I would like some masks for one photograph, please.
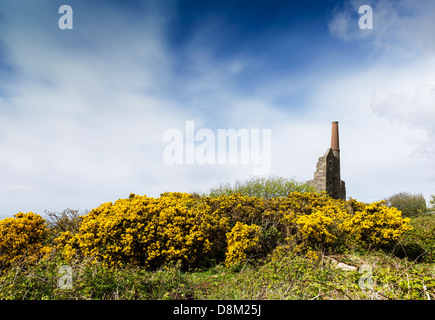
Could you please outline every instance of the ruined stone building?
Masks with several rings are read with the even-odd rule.
[[[314,179],[307,181],[307,184],[314,186],[317,191],[325,191],[332,197],[338,199],[346,199],[346,195],[345,182],[341,180],[340,171],[340,156],[339,143],[338,122],[334,121],[332,124],[331,147],[327,149],[325,154],[319,158],[314,175]]]

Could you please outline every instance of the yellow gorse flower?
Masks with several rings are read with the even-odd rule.
[[[193,266],[213,260],[218,261],[224,258],[227,266],[246,260],[251,253],[266,254],[278,245],[282,245],[289,241],[296,241],[295,251],[304,252],[312,259],[315,255],[313,249],[324,249],[339,242],[346,243],[357,241],[379,244],[394,240],[409,229],[409,219],[403,219],[397,210],[378,203],[366,205],[353,199],[348,201],[333,199],[326,194],[294,192],[285,197],[266,200],[239,194],[223,195],[216,198],[194,196],[186,193],[163,193],[160,198],[132,195],[127,199],[121,199],[113,203],[105,203],[84,216],[80,231],[75,235],[64,233],[56,241],[65,258],[70,259],[78,253],[88,256],[94,256],[111,266],[120,265],[140,265],[149,268],[157,268],[179,260],[183,266]]]
[[[259,231],[260,227],[256,225],[247,225],[237,221],[235,225],[232,229],[227,235],[227,240],[228,246],[226,255],[225,264],[228,267],[233,265],[236,263],[246,260],[248,252],[252,250],[258,244],[259,240],[257,235]]]
[[[357,212],[349,219],[344,221],[340,227],[350,234],[349,242],[369,242],[375,244],[385,244],[393,240],[397,240],[401,235],[412,228],[409,224],[411,218],[402,218],[400,211],[393,207],[391,208],[384,205],[384,200],[367,205],[363,210]]]
[[[49,249],[44,247],[44,243],[48,236],[47,222],[39,215],[35,214],[32,212],[24,213],[20,212],[14,215],[14,218],[6,218],[0,221],[0,269],[3,269],[18,262],[29,262],[36,259],[40,254],[44,255],[48,253]]]
[[[215,262],[223,262],[227,267],[246,260],[253,256],[265,256],[276,248],[285,247],[312,259],[318,257],[315,251],[326,250],[334,246],[353,243],[381,245],[396,240],[405,232],[411,229],[408,218],[403,219],[398,209],[386,207],[382,202],[365,204],[352,199],[345,201],[330,198],[327,194],[293,192],[286,197],[267,199],[246,196],[241,194],[223,195],[215,198],[195,196],[190,194],[173,192],[163,194],[158,198],[130,194],[129,198],[101,204],[83,217],[79,231],[74,234],[68,231],[60,234],[51,246],[45,242],[49,233],[45,220],[41,216],[31,213],[19,213],[13,218],[8,218],[0,221],[0,267],[4,268],[24,259],[31,260],[50,255],[56,248],[68,262],[76,257],[92,257],[110,266],[140,266],[154,270],[178,261],[184,267],[195,267]]]
[[[183,265],[194,265],[205,257],[213,255],[214,243],[221,232],[224,237],[229,219],[217,215],[213,215],[207,203],[187,193],[164,193],[158,199],[145,196],[132,195],[129,199],[121,199],[113,203],[106,203],[88,213],[83,219],[80,232],[73,236],[69,234],[63,234],[57,239],[59,249],[63,250],[65,258],[70,259],[78,252],[87,256],[92,255],[111,266],[120,265],[140,265],[150,268],[156,268],[174,261],[181,261]]]

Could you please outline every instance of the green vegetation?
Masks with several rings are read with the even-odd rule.
[[[432,195],[430,201],[429,200],[430,206],[428,209],[428,212],[431,214],[435,214],[435,195]]]
[[[420,195],[406,198],[413,204],[402,203],[410,218],[403,218],[395,207],[387,207],[381,202],[365,204],[352,199],[346,201],[333,199],[325,194],[313,193],[309,187],[288,179],[273,177],[268,179],[257,178],[212,189],[209,195],[193,195],[177,193],[166,193],[157,198],[133,195],[83,213],[69,209],[59,213],[47,212],[48,221],[32,213],[19,213],[14,218],[0,219],[0,299],[194,299],[435,299],[435,215],[431,214],[435,203],[429,208],[412,211]],[[61,285],[66,273],[60,273],[64,265],[71,269],[72,287],[67,289]],[[339,268],[339,263],[346,264],[350,271]]]
[[[394,207],[401,211],[403,216],[408,217],[414,217],[426,214],[430,212],[426,205],[426,201],[422,194],[413,194],[406,192],[402,192],[391,196],[386,199],[386,205],[390,207]]]
[[[413,229],[404,234],[402,238],[391,248],[396,256],[404,258],[405,257],[410,260],[414,260],[426,262],[435,262],[435,215],[429,216],[419,216],[411,219],[410,225],[414,228]]]
[[[277,197],[286,197],[289,193],[296,192],[315,192],[315,188],[304,183],[298,182],[293,179],[273,176],[268,178],[254,177],[245,181],[236,180],[233,186],[230,182],[218,184],[220,186],[212,188],[208,194],[211,197],[217,197],[223,195],[230,195],[238,193],[251,197],[256,197],[265,199],[269,199]]]
[[[210,268],[184,271],[175,266],[150,272],[140,268],[110,268],[100,263],[93,263],[85,259],[72,265],[73,285],[72,289],[59,289],[58,284],[58,269],[62,261],[56,254],[48,260],[42,261],[32,266],[21,265],[9,270],[0,280],[0,299],[146,299],[209,299],[213,300],[228,299],[384,299],[435,299],[435,269],[433,264],[423,263],[398,258],[391,254],[380,251],[356,251],[351,253],[328,256],[316,262],[291,253],[278,253],[264,260],[252,264],[248,263],[228,268],[220,264]],[[331,258],[358,267],[356,271],[346,271],[335,268]],[[364,266],[372,266],[372,285],[359,285],[370,272],[357,272]]]

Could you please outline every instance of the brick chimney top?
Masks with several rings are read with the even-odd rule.
[[[334,151],[339,151],[339,138],[338,125],[338,121],[333,121],[332,124],[331,143],[331,149]]]

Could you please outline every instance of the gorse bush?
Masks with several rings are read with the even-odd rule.
[[[181,261],[183,266],[196,265],[201,263],[207,258],[212,258],[225,241],[225,231],[229,225],[229,221],[223,217],[211,214],[210,207],[199,198],[185,193],[165,193],[158,199],[149,197],[132,195],[127,199],[121,199],[113,203],[105,203],[89,212],[83,219],[79,232],[73,236],[70,232],[62,233],[60,237],[56,239],[58,249],[62,251],[67,259],[71,259],[75,254],[81,254],[87,256],[94,256],[111,266],[139,265],[154,269],[174,261]]]
[[[73,234],[69,231],[62,233],[55,241],[58,249],[68,261],[76,256],[92,256],[110,266],[132,265],[155,269],[178,261],[183,268],[205,266],[215,262],[224,262],[228,266],[244,261],[250,257],[264,257],[277,247],[283,245],[316,258],[313,250],[327,252],[339,246],[359,244],[370,247],[386,244],[397,239],[409,229],[409,219],[403,219],[397,209],[387,207],[381,203],[366,205],[352,199],[348,201],[333,199],[326,194],[294,192],[285,197],[266,199],[239,194],[223,195],[216,197],[203,197],[182,193],[164,193],[160,198],[132,195],[127,199],[121,199],[113,203],[106,203],[91,211],[83,217],[79,232]]]
[[[236,263],[246,260],[248,254],[254,247],[258,245],[259,239],[257,235],[260,227],[256,225],[247,225],[240,222],[236,222],[236,224],[228,234],[227,232],[227,237],[228,249],[226,255],[225,266],[231,266]]]
[[[351,198],[347,201],[330,197],[325,193],[315,192],[311,187],[290,179],[271,177],[220,185],[207,195],[167,192],[157,198],[131,194],[128,198],[102,204],[93,210],[81,213],[70,208],[58,213],[46,212],[48,220],[34,213],[20,213],[0,221],[0,299],[227,299],[308,298],[312,299],[333,298],[390,298],[421,299],[434,298],[435,220],[433,215],[435,200],[433,195],[430,208],[426,208],[419,195],[402,194],[385,202],[363,203]],[[336,259],[355,266],[372,265],[374,290],[362,290],[357,286],[361,273],[338,270],[327,261]],[[73,275],[73,288],[65,289],[59,287],[60,267],[66,264],[71,268]]]
[[[286,180],[256,179],[246,182],[247,189],[230,187],[226,192],[200,196],[184,193],[165,193],[157,198],[131,194],[128,198],[102,204],[93,210],[81,214],[76,210],[67,209],[59,213],[46,212],[48,221],[33,213],[20,213],[0,221],[0,299],[158,299],[311,298],[390,298],[425,299],[430,295],[434,298],[433,264],[435,257],[435,220],[431,214],[404,217],[399,209],[381,202],[366,204],[353,199],[346,200],[334,199],[323,193],[310,192],[306,189],[289,192],[295,185],[281,189],[272,186],[283,186]],[[327,263],[330,253],[339,260],[358,266],[369,264],[375,266],[373,276],[375,290],[360,290],[357,284],[362,274],[334,269]],[[59,287],[59,267],[66,264],[71,267],[73,274],[73,288],[67,290]]]
[[[6,269],[18,261],[30,261],[53,252],[59,252],[67,263],[85,258],[97,261],[108,267],[139,266],[149,270],[154,270],[177,263],[183,269],[205,267],[221,263],[229,267],[245,261],[265,257],[279,247],[316,259],[321,254],[356,245],[370,248],[383,246],[396,241],[410,229],[408,217],[403,219],[399,210],[385,206],[382,202],[367,204],[352,199],[344,200],[331,198],[325,193],[309,192],[311,187],[285,178],[272,177],[268,178],[253,178],[245,183],[237,182],[234,187],[228,186],[222,187],[202,196],[175,192],[164,193],[158,198],[130,194],[128,198],[102,204],[98,207],[81,215],[75,210],[67,209],[60,213],[46,212],[51,220],[47,222],[40,215],[19,213],[15,217],[0,221],[0,268]]]
[[[409,224],[411,218],[402,218],[401,212],[394,208],[387,207],[380,201],[368,205],[360,212],[356,212],[355,215],[343,222],[342,227],[345,231],[349,233],[351,241],[361,243],[377,245],[387,244],[398,239],[403,234],[407,231],[411,230],[412,228]]]
[[[34,212],[23,213],[21,212],[14,215],[14,218],[7,218],[0,221],[0,271],[5,269],[19,262],[24,263],[31,262],[37,258],[39,254],[43,254],[47,251],[44,244],[48,236],[47,222],[39,215],[32,213]]]

